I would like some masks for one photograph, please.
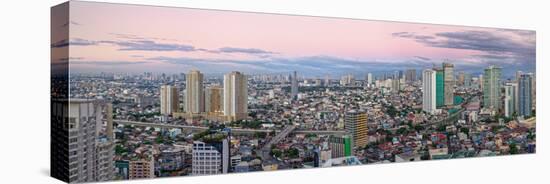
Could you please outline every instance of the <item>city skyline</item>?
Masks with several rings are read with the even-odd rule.
[[[536,37],[534,31],[411,23],[303,16],[248,13],[241,12],[143,6],[82,2],[72,3],[73,12],[69,22],[59,26],[69,26],[71,37],[67,40],[60,40],[52,44],[52,48],[71,47],[71,58],[56,57],[57,60],[71,63],[71,71],[76,73],[93,71],[138,73],[147,71],[173,73],[195,69],[216,73],[224,73],[235,70],[251,74],[264,73],[289,72],[295,70],[307,76],[321,76],[328,74],[379,72],[413,68],[420,69],[447,62],[454,64],[456,71],[466,71],[476,75],[482,73],[480,69],[494,64],[502,66],[503,74],[514,73],[508,70],[521,70],[527,72],[535,72],[535,53]],[[101,14],[93,13],[97,11],[107,12]],[[130,12],[141,12],[136,14]]]

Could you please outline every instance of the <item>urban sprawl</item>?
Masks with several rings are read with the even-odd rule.
[[[517,71],[514,77],[505,79],[499,66],[480,68],[476,75],[465,71],[456,71],[453,64],[442,62],[441,66],[382,73],[347,74],[339,76],[307,77],[295,71],[272,74],[248,74],[238,71],[215,75],[193,70],[178,74],[151,73],[129,74],[106,73],[96,74],[71,74],[69,84],[68,122],[69,136],[69,181],[80,182],[137,179],[173,176],[200,175],[367,164],[519,154],[535,152],[535,74]],[[64,108],[52,104],[53,113]]]

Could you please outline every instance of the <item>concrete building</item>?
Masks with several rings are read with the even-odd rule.
[[[367,84],[370,85],[373,83],[373,77],[372,73],[368,73],[367,76]]]
[[[492,109],[497,112],[502,109],[501,106],[501,68],[493,65],[491,66],[490,66],[484,70],[483,85],[483,104],[485,108],[489,108]]]
[[[508,83],[503,87],[505,88],[504,101],[504,115],[507,117],[512,117],[515,111],[517,114],[518,108],[518,87],[517,83]]]
[[[202,139],[199,141],[193,141],[192,160],[192,175],[208,175],[215,174],[228,173],[230,166],[230,161],[229,152],[230,142],[228,136],[226,135],[210,134],[212,135],[205,135],[209,138]]]
[[[367,145],[368,141],[368,134],[367,136],[368,130],[367,123],[368,117],[366,112],[362,112],[354,110],[351,110],[346,113],[344,117],[344,127],[347,134],[351,135],[352,139],[353,145],[357,147],[362,148]]]
[[[154,172],[154,160],[152,156],[151,156],[143,158],[129,161],[129,178],[130,180],[135,179],[142,179],[153,178],[155,177]]]
[[[436,109],[436,87],[437,89],[436,82],[436,71],[429,69],[423,71],[422,80],[422,98],[423,100],[422,109],[427,112],[432,114],[435,113]]]
[[[113,109],[106,103],[94,100],[80,99],[69,99],[68,108],[68,121],[69,139],[68,149],[69,157],[68,161],[69,173],[69,183],[93,182],[113,180],[115,170],[114,165],[114,144],[112,141],[114,135],[112,132],[112,119],[107,118],[106,133],[102,132],[102,121],[104,114],[102,114],[104,108],[108,115],[113,115],[108,111]]]
[[[186,111],[189,113],[196,114],[204,112],[204,102],[203,81],[204,75],[197,70],[191,70],[186,76]]]
[[[206,88],[205,93],[205,111],[208,113],[218,114],[222,114],[223,112],[223,96],[224,98],[223,92],[223,88],[217,86],[214,86]]]
[[[297,77],[297,73],[298,72],[294,71],[292,76],[291,79],[291,96],[292,100],[296,100],[298,93],[299,90],[298,89],[299,86]]]
[[[174,112],[177,112],[179,108],[179,92],[177,87],[168,85],[162,85],[160,88],[160,110],[161,114],[166,115],[170,115]]]
[[[332,158],[347,157],[352,155],[353,147],[352,138],[348,135],[344,135],[342,136],[330,136],[329,139],[329,147],[331,151],[330,155],[331,155]]]
[[[417,75],[416,69],[407,69],[405,74],[405,78],[406,82],[412,82],[416,81],[417,78],[416,73]]]
[[[223,92],[224,90],[223,103],[223,109],[224,115],[227,119],[231,121],[235,121],[239,120],[246,119],[248,115],[248,88],[247,83],[248,85],[247,77],[243,74],[235,71],[224,75],[224,85]]]
[[[436,72],[436,107],[439,108],[444,106],[445,105],[445,101],[444,84],[444,73],[443,69],[434,69]]]
[[[533,105],[532,106],[533,90],[533,74],[521,74],[518,85],[518,115],[521,116],[527,116],[527,117],[532,115],[532,111]]]
[[[448,106],[454,104],[454,87],[455,83],[454,70],[454,65],[449,63],[443,63],[444,81],[444,104]]]

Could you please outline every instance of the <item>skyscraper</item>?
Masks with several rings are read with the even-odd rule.
[[[367,84],[369,84],[369,85],[373,83],[373,77],[372,73],[368,73],[367,76]]]
[[[501,68],[493,65],[491,66],[490,66],[484,70],[483,85],[483,99],[484,107],[487,108],[491,108],[495,110],[496,111],[501,110],[501,97],[500,99],[501,91],[501,83]]]
[[[518,96],[517,91],[518,93],[518,87],[517,83],[508,83],[504,85],[505,90],[504,107],[504,115],[507,117],[513,117],[511,116],[515,113],[513,112],[517,112],[518,102],[517,98]]]
[[[407,70],[406,71],[405,78],[406,82],[412,82],[416,81],[417,77],[416,76],[416,69],[409,69]]]
[[[449,63],[443,63],[444,79],[444,104],[447,105],[453,105],[454,101],[454,87],[455,83],[454,74],[454,65]]]
[[[444,84],[444,73],[443,69],[439,68],[440,69],[434,69],[436,72],[436,107],[439,108],[445,105],[445,101]]]
[[[347,134],[351,135],[354,146],[360,147],[361,148],[367,145],[368,141],[368,134],[367,136],[368,130],[367,123],[368,117],[366,112],[351,110],[346,113],[344,117],[344,127]]]
[[[422,80],[423,104],[422,106],[424,111],[425,111],[432,114],[435,112],[436,108],[436,87],[437,89],[436,82],[436,71],[429,69],[427,69],[423,71]]]
[[[226,173],[230,170],[230,146],[229,135],[225,132],[221,132],[210,133],[199,138],[193,142],[192,153],[192,175],[206,175]]]
[[[297,99],[298,89],[298,84],[297,73],[298,72],[294,71],[292,76],[291,79],[291,97],[293,100]]]
[[[162,85],[160,89],[160,108],[161,114],[166,115],[170,115],[174,112],[177,112],[179,108],[179,92],[177,87],[168,85]]]
[[[464,86],[465,82],[465,73],[462,71],[461,70],[458,74],[458,78],[457,85],[460,86]]]
[[[212,86],[205,89],[205,111],[208,113],[214,113],[219,114],[223,113],[223,88],[222,88],[218,86]]]
[[[114,173],[114,144],[111,136],[102,134],[100,126],[103,118],[102,108],[109,109],[105,104],[95,100],[81,99],[70,99],[68,106],[68,119],[69,139],[68,149],[69,157],[68,162],[69,172],[69,182],[73,183],[101,181],[107,181],[113,179]],[[112,122],[107,121],[107,126],[112,126]]]
[[[223,107],[224,115],[229,119],[227,120],[233,121],[245,119],[248,115],[248,94],[247,77],[243,74],[235,71],[224,75],[224,87],[223,89],[224,93],[223,102],[224,109]]]
[[[186,109],[188,113],[199,113],[204,112],[204,104],[203,81],[203,74],[199,72],[201,71],[195,70],[191,70],[186,76]]]
[[[391,88],[393,93],[397,93],[399,92],[401,87],[400,86],[400,80],[398,79],[393,79],[392,81]]]
[[[518,102],[519,106],[518,113],[519,116],[527,116],[527,117],[532,115],[532,94],[533,86],[532,81],[533,75],[531,74],[521,74],[520,79],[519,77],[518,92],[518,98],[519,96]]]

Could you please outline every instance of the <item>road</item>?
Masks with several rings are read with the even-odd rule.
[[[154,123],[122,120],[113,120],[114,123],[126,125],[130,125],[150,127],[167,128],[180,128],[185,130],[196,131],[203,131],[208,129],[208,127],[202,126],[177,125],[173,124]],[[290,132],[297,133],[314,134],[321,135],[336,135],[345,134],[345,131],[334,131],[312,130],[297,130],[294,129]],[[247,134],[262,133],[266,133],[273,132],[273,130],[259,129],[253,129],[233,128],[230,127],[232,133],[239,134]],[[276,133],[281,132],[281,130],[275,130]]]

